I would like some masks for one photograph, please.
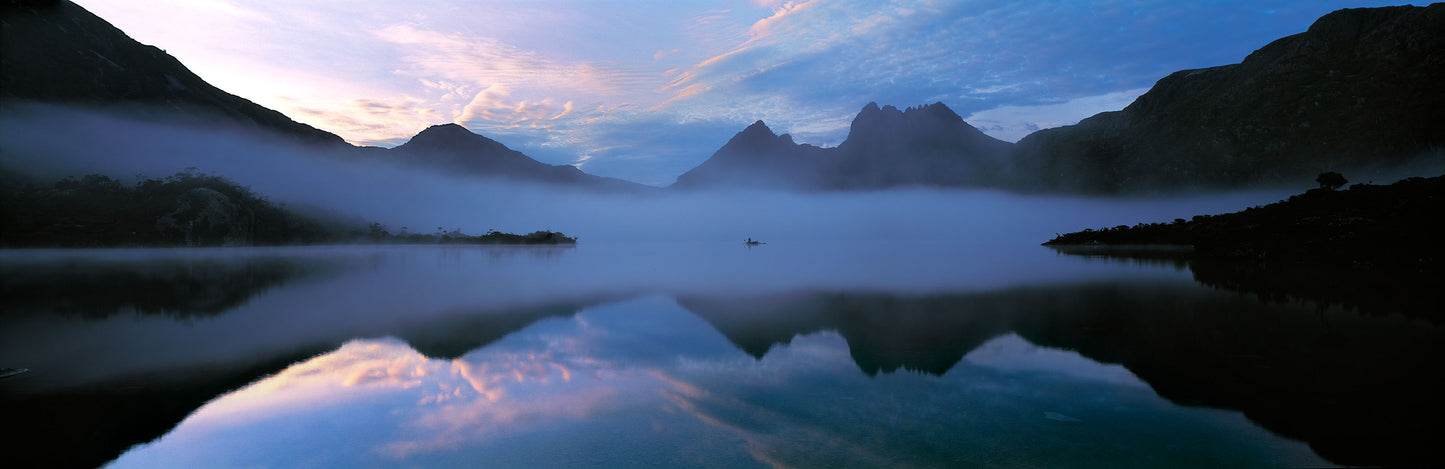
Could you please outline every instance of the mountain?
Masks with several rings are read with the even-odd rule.
[[[723,185],[738,187],[792,187],[812,189],[820,189],[828,186],[823,168],[829,163],[828,150],[810,145],[795,143],[789,134],[777,135],[760,119],[737,134],[707,160],[679,177],[674,187],[684,188]]]
[[[1158,81],[1153,88],[1123,110],[1098,114],[1071,126],[1038,131],[1011,145],[982,134],[940,103],[904,110],[870,103],[854,118],[847,140],[834,149],[794,144],[790,137],[773,135],[760,120],[736,136],[704,163],[679,177],[675,187],[740,186],[843,190],[911,185],[1003,187],[1021,191],[1107,194],[1175,191],[1192,188],[1235,188],[1255,184],[1307,181],[1328,170],[1381,179],[1440,171],[1445,165],[1445,54],[1445,3],[1424,7],[1396,7],[1340,10],[1321,17],[1306,32],[1276,40],[1233,65],[1176,72]]]
[[[1305,32],[1274,41],[1233,65],[1176,72],[1158,81],[1154,87],[1123,110],[1098,114],[1075,125],[1038,131],[1017,142],[1013,159],[1013,186],[1025,190],[1101,193],[1170,190],[1186,187],[1236,187],[1254,183],[1309,180],[1322,171],[1367,173],[1409,163],[1415,157],[1428,154],[1439,167],[1445,150],[1445,53],[1445,3],[1428,6],[1337,10],[1320,18]]]
[[[970,186],[990,184],[1010,152],[1012,144],[990,137],[967,123],[949,108],[941,102],[900,111],[892,106],[879,107],[871,102],[853,119],[848,137],[837,147],[842,159],[844,188],[873,188],[905,185]]]
[[[848,137],[836,148],[824,148],[795,143],[789,135],[776,135],[760,120],[739,133],[703,163],[679,177],[674,187],[687,188],[727,186],[764,187],[810,190],[852,190],[914,185],[939,186],[967,186],[988,184],[1000,173],[1012,144],[989,137],[970,125],[942,103],[904,109],[868,103],[853,120]]]
[[[1193,216],[1190,220],[1177,219],[1172,223],[1159,223],[1086,230],[1060,235],[1044,244],[1052,246],[1081,246],[1099,250],[1108,245],[1189,245],[1198,258],[1241,261],[1245,264],[1330,266],[1390,273],[1391,280],[1397,280],[1399,273],[1432,274],[1445,281],[1445,247],[1438,243],[1439,215],[1445,212],[1445,175],[1429,178],[1413,177],[1388,185],[1355,184],[1347,190],[1313,189],[1275,203],[1226,214]]]
[[[277,133],[312,143],[344,145],[344,141],[336,135],[294,121],[282,114],[216,88],[203,80],[161,49],[141,44],[107,22],[79,6],[67,1],[23,1],[0,3],[0,102],[27,101],[106,108],[206,122],[237,122],[247,127]]]
[[[547,182],[607,191],[643,191],[649,187],[626,181],[589,175],[572,166],[544,164],[452,123],[428,128],[406,144],[390,150],[373,147],[353,147],[335,135],[291,120],[287,116],[211,86],[161,49],[141,44],[104,20],[69,1],[19,1],[0,4],[0,99],[7,110],[29,103],[53,104],[171,122],[228,124],[309,143],[325,145],[335,157],[359,160],[394,160],[415,167],[471,175]]]
[[[589,175],[572,165],[550,165],[535,160],[492,139],[476,134],[457,124],[432,125],[401,145],[376,155],[385,159],[398,161],[408,166],[433,168],[448,172],[487,177],[499,177],[578,186],[593,189],[613,191],[644,191],[649,187],[618,179]]]

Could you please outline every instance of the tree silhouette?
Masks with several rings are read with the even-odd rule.
[[[1337,172],[1330,171],[1322,173],[1317,177],[1316,182],[1320,183],[1320,188],[1332,190],[1336,189],[1344,185],[1348,182],[1343,175]]]

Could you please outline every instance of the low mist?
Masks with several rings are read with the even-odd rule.
[[[361,159],[358,151],[307,148],[241,131],[123,119],[116,116],[36,105],[5,112],[0,119],[0,163],[8,173],[49,180],[98,172],[131,184],[136,176],[163,177],[191,167],[247,185],[261,195],[293,207],[314,207],[386,225],[393,232],[432,233],[441,230],[480,234],[490,230],[520,233],[547,229],[578,237],[581,243],[628,241],[684,241],[739,242],[748,237],[768,242],[805,242],[810,240],[953,241],[976,243],[1040,243],[1064,232],[1235,211],[1280,200],[1310,187],[1306,181],[1299,188],[1141,199],[1020,195],[990,190],[901,189],[870,192],[797,193],[758,191],[659,191],[655,194],[604,194],[544,184],[450,176],[436,171]],[[701,154],[715,149],[697,148]]]

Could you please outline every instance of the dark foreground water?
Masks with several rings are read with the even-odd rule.
[[[550,466],[1055,467],[1262,467],[1441,463],[1444,328],[1414,310],[1428,297],[1356,302],[1268,288],[1251,290],[1249,276],[1172,260],[1131,260],[1061,254],[1025,243],[1003,245],[842,243],[757,245],[582,244],[575,247],[350,247],[183,250],[1,251],[0,367],[30,369],[0,382],[7,432],[2,453],[25,466],[202,467],[546,467]]]

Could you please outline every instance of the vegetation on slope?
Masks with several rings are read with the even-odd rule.
[[[554,232],[539,232],[523,235],[493,232],[480,236],[468,236],[457,232],[431,235],[392,235],[375,222],[369,227],[347,221],[326,221],[316,217],[302,215],[223,177],[197,172],[194,168],[160,179],[142,177],[131,187],[105,175],[93,174],[78,178],[68,177],[50,184],[20,183],[18,178],[0,177],[0,247],[219,246],[287,245],[356,242],[413,243],[529,244],[575,243],[575,239]]]
[[[1445,214],[1445,176],[1426,178],[1414,177],[1388,185],[1355,184],[1347,190],[1333,190],[1344,183],[1342,179],[1326,178],[1327,172],[1319,180],[1321,187],[1276,203],[1227,214],[1194,216],[1191,220],[1177,219],[1170,223],[1158,223],[1085,230],[1057,236],[1044,245],[1146,245],[1169,244],[1194,246],[1196,257],[1283,263],[1330,264],[1354,268],[1440,273],[1445,271],[1439,232],[1441,214]]]

